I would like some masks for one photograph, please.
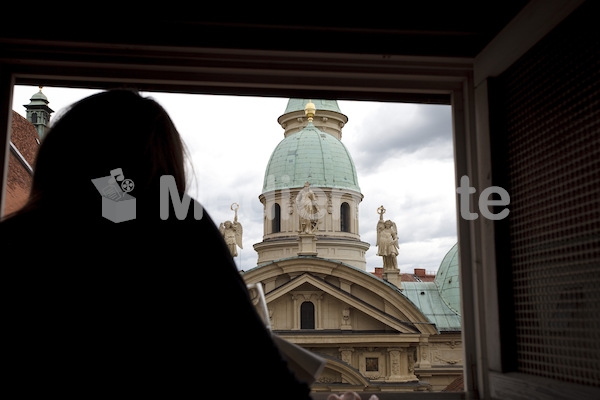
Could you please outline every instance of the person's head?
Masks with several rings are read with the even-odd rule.
[[[161,175],[173,175],[180,192],[185,191],[184,146],[178,132],[165,110],[155,101],[128,90],[111,90],[88,97],[76,103],[54,123],[41,144],[35,165],[31,194],[25,209],[37,208],[46,204],[69,206],[76,206],[92,198],[99,199],[100,195],[90,180],[110,175],[111,170],[121,168],[125,177],[135,182],[134,197],[143,196],[159,185]]]

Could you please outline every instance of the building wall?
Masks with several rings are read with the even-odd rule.
[[[264,289],[268,312],[273,331],[285,339],[323,356],[328,361],[325,370],[313,386],[314,391],[354,390],[358,391],[379,390],[411,391],[426,390],[441,390],[461,374],[463,365],[462,340],[460,332],[439,332],[415,305],[391,285],[372,275],[332,260],[296,257],[271,263],[245,272],[243,276],[247,284],[261,283]],[[302,329],[301,307],[303,302],[311,302],[314,306],[315,329]]]

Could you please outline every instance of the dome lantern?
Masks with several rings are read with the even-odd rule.
[[[338,139],[342,139],[342,129],[348,121],[348,117],[342,113],[336,100],[308,99],[294,99],[290,99],[283,115],[278,118],[278,121],[285,131],[284,136],[286,137],[305,128],[310,121],[322,132],[331,135]]]

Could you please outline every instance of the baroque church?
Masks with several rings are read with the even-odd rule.
[[[367,271],[365,253],[371,245],[360,240],[359,213],[362,196],[352,156],[342,142],[342,130],[348,120],[335,100],[290,99],[284,114],[277,119],[284,130],[284,137],[272,153],[265,172],[263,187],[259,198],[264,207],[264,237],[254,248],[258,254],[258,266],[243,273],[247,285],[260,284],[264,291],[270,325],[275,334],[318,355],[326,360],[325,368],[311,388],[315,391],[440,391],[462,376],[463,355],[462,348],[457,245],[448,251],[433,282],[402,280],[397,267],[385,266],[381,278]]]

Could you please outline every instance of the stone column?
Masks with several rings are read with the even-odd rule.
[[[352,353],[354,352],[354,348],[352,347],[340,347],[339,349],[342,361],[346,363],[351,366],[352,366]],[[343,373],[342,376],[342,383],[350,383],[345,380]]]
[[[387,348],[388,353],[389,367],[389,375],[386,379],[386,381],[391,382],[401,382],[402,376],[402,369],[401,360],[400,356],[401,348]]]
[[[420,368],[431,368],[431,358],[430,354],[429,343],[427,342],[421,342],[419,346],[419,357],[416,363],[416,366]]]
[[[296,330],[300,329],[299,315],[298,302],[298,296],[292,294],[291,296],[293,303],[293,325],[292,330]]]
[[[414,347],[410,347],[406,349],[407,357],[407,368],[408,372],[406,376],[406,380],[409,381],[418,381],[418,379],[415,374],[415,368],[416,348]]]
[[[405,382],[418,381],[418,378],[414,374],[414,358],[412,352],[409,357],[409,352],[414,351],[414,348],[398,347],[400,348],[388,348],[390,370],[390,374],[385,381],[392,382]]]
[[[352,347],[340,347],[339,349],[341,357],[341,360],[348,364],[352,366],[352,353],[354,352],[354,348]]]
[[[315,294],[310,297],[315,296],[317,300],[317,304],[315,312],[315,328],[318,329],[324,329],[323,317],[322,308],[322,304],[323,294],[321,293],[319,294]]]

